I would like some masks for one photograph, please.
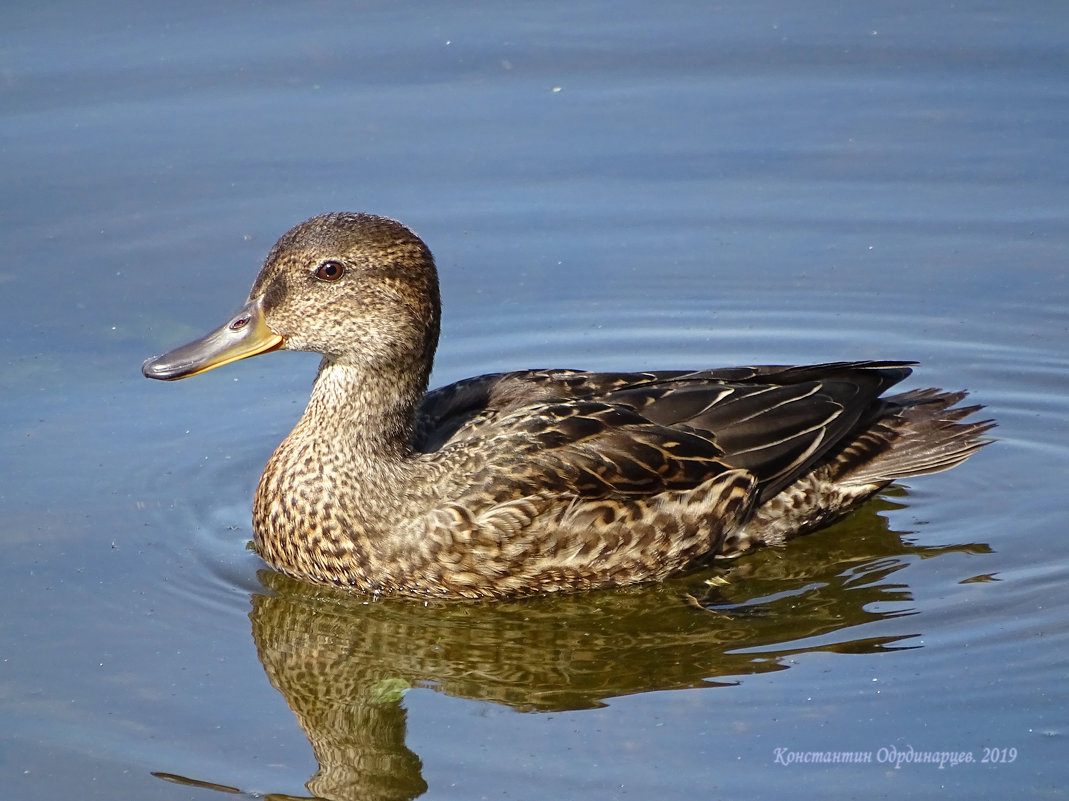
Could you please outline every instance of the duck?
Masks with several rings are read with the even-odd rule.
[[[322,357],[305,412],[266,464],[253,500],[253,549],[268,565],[289,576],[369,594],[461,599],[510,598],[656,581],[813,531],[840,519],[893,481],[954,468],[987,443],[992,420],[969,421],[983,406],[961,404],[967,392],[920,388],[889,395],[885,392],[911,374],[914,361],[866,361],[639,372],[591,372],[573,369],[530,369],[477,376],[428,391],[442,321],[438,274],[431,251],[413,231],[395,219],[364,213],[337,212],[312,217],[286,232],[270,250],[242,308],[215,331],[142,364],[145,377],[174,381],[273,350],[313,351]]]

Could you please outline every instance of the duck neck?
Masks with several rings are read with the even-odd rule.
[[[308,406],[297,427],[307,436],[330,443],[331,448],[345,448],[352,461],[365,467],[401,462],[410,455],[415,410],[426,389],[426,377],[406,377],[396,372],[372,374],[362,367],[340,364],[324,358],[314,384]]]

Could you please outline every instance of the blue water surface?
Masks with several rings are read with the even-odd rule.
[[[202,799],[270,794],[338,799],[893,798],[1066,798],[1069,576],[1064,493],[1069,477],[1069,146],[1069,12],[1058,3],[683,3],[125,3],[15,5],[0,12],[0,155],[3,165],[0,288],[0,758],[3,798]],[[968,389],[998,423],[998,441],[956,470],[895,487],[831,530],[663,585],[507,604],[424,607],[308,588],[270,573],[248,550],[250,501],[263,464],[302,410],[317,360],[309,354],[273,354],[169,386],[142,379],[140,361],[217,326],[240,304],[273,240],[297,221],[327,210],[364,210],[400,218],[420,232],[438,257],[446,317],[433,384],[495,370],[553,366],[613,370],[891,358],[921,362],[909,385]]]

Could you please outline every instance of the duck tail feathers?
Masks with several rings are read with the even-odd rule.
[[[990,420],[960,422],[982,409],[981,405],[957,406],[967,395],[966,391],[949,392],[929,387],[888,397],[879,417],[836,457],[839,480],[844,485],[884,484],[909,477],[940,472],[955,467],[992,440],[982,436],[996,424]]]

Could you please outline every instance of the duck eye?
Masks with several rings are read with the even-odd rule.
[[[343,275],[345,271],[345,267],[341,262],[334,260],[329,260],[321,263],[315,272],[315,276],[321,280],[330,282],[339,280]]]

